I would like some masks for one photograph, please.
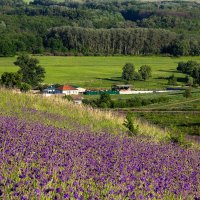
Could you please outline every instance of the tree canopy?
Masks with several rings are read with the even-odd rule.
[[[133,79],[133,78],[135,70],[134,65],[131,63],[126,63],[123,68],[122,71],[123,69],[122,74],[122,79],[128,81],[134,80]]]
[[[150,77],[151,77],[151,73],[152,73],[151,67],[147,65],[144,65],[140,67],[139,72],[141,75],[142,79],[146,80],[147,79]]]
[[[16,62],[14,64],[20,67],[20,70],[17,72],[22,75],[22,80],[23,82],[28,84],[34,87],[39,85],[39,83],[43,82],[43,81],[45,77],[45,69],[39,65],[39,61],[35,58],[32,58],[28,55],[27,54],[23,54],[18,57]]]
[[[117,1],[111,0],[83,0],[74,2],[70,0],[61,1],[53,0],[35,0],[28,4],[21,0],[0,0],[0,56],[12,56],[17,53],[24,52],[36,54],[46,53],[56,55],[115,55],[113,54],[127,55],[171,54],[175,56],[188,55],[200,55],[200,4],[192,2],[175,1],[149,2],[131,1],[121,0]]]
[[[10,88],[19,87],[22,79],[21,75],[19,73],[5,72],[1,75],[0,83],[2,83],[0,84],[8,88]]]
[[[179,62],[177,68],[178,71],[191,76],[192,77],[193,77],[196,83],[200,84],[200,63],[199,63],[195,61],[189,60],[191,61],[183,62]]]

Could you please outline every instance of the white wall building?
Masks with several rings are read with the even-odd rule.
[[[60,86],[60,87],[56,89],[56,93],[59,93],[69,95],[78,95],[79,93],[79,91],[75,88],[71,86],[65,85],[64,86]]]

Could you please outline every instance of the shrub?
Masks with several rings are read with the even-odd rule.
[[[193,78],[188,76],[188,74],[185,79],[186,79],[186,84],[190,86],[192,86],[194,82]]]
[[[110,108],[112,105],[112,101],[110,95],[106,93],[102,93],[100,96],[100,97],[97,104],[98,104],[99,107],[104,108]]]
[[[187,98],[192,97],[191,89],[189,88],[187,88],[183,94],[183,96]]]
[[[188,142],[185,137],[185,134],[179,131],[175,131],[177,132],[175,133],[176,132],[170,133],[169,138],[171,142],[176,143],[180,145],[185,147],[189,147],[192,146],[192,143]]]
[[[128,130],[128,135],[131,137],[135,135],[137,135],[138,130],[136,130],[138,129],[134,127],[133,120],[133,114],[130,112],[128,112],[125,119],[123,124]]]
[[[19,88],[21,92],[29,92],[27,91],[31,90],[32,87],[30,87],[32,86],[26,83],[21,83],[20,87]]]
[[[140,97],[136,97],[132,99],[128,99],[126,102],[128,106],[129,104],[129,107],[141,106],[142,104],[142,99]]]
[[[142,102],[142,106],[148,105],[152,103],[151,99],[143,99]]]
[[[62,98],[69,100],[67,101],[73,101],[73,100],[72,96],[68,95],[66,95]]]
[[[173,75],[169,77],[168,80],[168,84],[171,85],[177,85],[177,78]]]

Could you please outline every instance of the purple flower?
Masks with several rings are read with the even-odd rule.
[[[59,194],[62,192],[61,189],[62,188],[56,188],[56,193],[60,193]]]
[[[66,199],[71,197],[70,196],[69,194],[64,194],[64,198]]]
[[[79,197],[77,192],[74,192],[74,198],[78,199],[78,197]]]

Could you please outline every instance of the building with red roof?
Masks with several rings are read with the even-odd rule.
[[[56,89],[56,93],[59,93],[69,95],[78,95],[79,93],[78,89],[77,89],[74,87],[67,85],[62,85],[64,86],[60,86],[60,87]]]

